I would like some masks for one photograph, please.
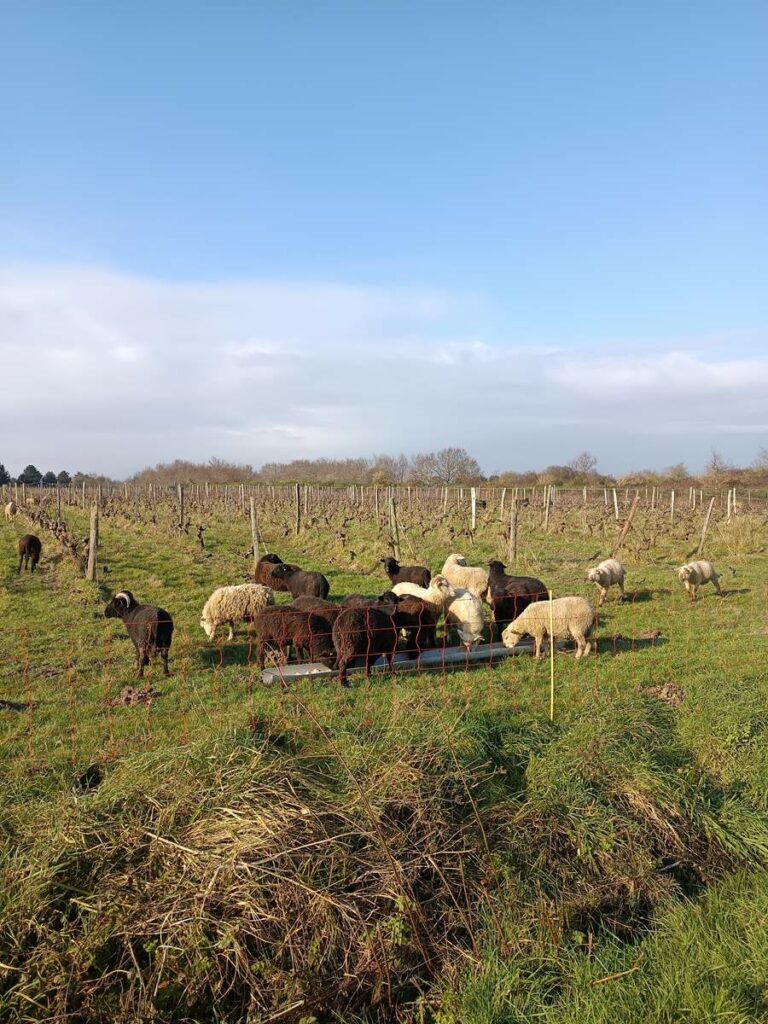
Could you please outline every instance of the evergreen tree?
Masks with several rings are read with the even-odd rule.
[[[38,486],[42,478],[42,474],[33,464],[29,464],[25,468],[22,474],[19,475],[18,480],[18,484],[25,484],[29,486]]]
[[[3,464],[0,462],[0,485],[8,484],[12,481],[10,475]]]

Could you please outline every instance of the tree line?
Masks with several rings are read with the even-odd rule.
[[[615,476],[599,473],[595,456],[585,450],[565,464],[553,464],[540,470],[506,471],[485,475],[476,459],[463,448],[450,447],[434,452],[405,455],[376,454],[368,457],[337,459],[298,459],[283,463],[269,462],[256,469],[253,465],[214,458],[206,462],[179,460],[147,467],[130,477],[128,482],[140,485],[166,486],[181,483],[238,483],[243,482],[341,484],[405,484],[442,486],[487,484],[524,487],[547,485],[566,486],[703,486],[712,487],[741,486],[768,487],[768,448],[762,448],[751,466],[739,468],[729,463],[718,452],[713,452],[702,474],[693,475],[682,462],[661,471],[646,469]],[[31,463],[14,479],[0,463],[0,484],[24,483],[28,486],[61,486],[119,482],[99,474],[77,472],[71,475],[66,471],[42,473]]]

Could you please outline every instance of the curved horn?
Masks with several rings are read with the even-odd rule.
[[[128,608],[130,608],[133,600],[132,595],[128,592],[120,592],[115,595],[115,600],[120,599],[124,599]]]

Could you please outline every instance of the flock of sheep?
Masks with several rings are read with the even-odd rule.
[[[547,585],[533,577],[506,575],[504,563],[493,559],[487,569],[468,565],[461,554],[451,554],[434,578],[425,566],[400,566],[394,558],[382,559],[391,587],[377,598],[349,595],[337,603],[328,600],[329,582],[321,572],[306,571],[269,553],[256,564],[255,582],[216,588],[203,607],[200,624],[209,640],[214,640],[219,627],[227,627],[229,640],[233,639],[236,624],[251,623],[260,667],[264,666],[268,649],[337,668],[340,683],[346,686],[349,667],[362,661],[367,675],[373,662],[384,656],[391,666],[398,650],[414,656],[437,645],[437,623],[444,616],[446,644],[452,629],[467,649],[484,640],[486,605],[505,646],[512,648],[525,636],[533,637],[535,657],[539,658],[545,638],[574,640],[577,660],[591,652],[598,611],[582,596],[561,597],[549,602]],[[130,591],[118,592],[105,610],[106,617],[121,617],[135,646],[140,678],[152,654],[159,654],[166,675],[174,621],[163,608],[137,604]],[[623,596],[625,569],[616,559],[608,559],[589,571],[586,578],[599,588],[598,605],[602,605],[610,588],[617,585]],[[718,574],[709,562],[699,561],[680,567],[677,574],[693,600],[700,585],[711,581],[720,593]],[[278,606],[275,602],[275,590],[290,593],[291,603]]]
[[[486,568],[467,565],[463,555],[449,554],[439,574],[433,576],[425,566],[402,566],[392,557],[381,560],[391,586],[377,598],[349,595],[337,603],[328,600],[330,585],[322,573],[304,570],[269,553],[256,563],[254,583],[218,587],[205,603],[199,624],[211,641],[220,626],[227,626],[230,641],[237,623],[252,623],[259,665],[263,668],[269,648],[338,669],[340,683],[347,684],[347,670],[361,660],[368,674],[372,663],[382,656],[391,664],[398,649],[417,657],[424,650],[438,646],[437,625],[444,618],[444,644],[454,630],[460,644],[469,649],[484,640],[487,625],[496,630],[505,646],[512,648],[525,636],[533,637],[535,658],[539,658],[545,638],[574,640],[577,660],[591,652],[597,620],[597,609],[582,596],[565,596],[549,601],[549,589],[535,577],[507,575],[502,561],[491,560]],[[168,674],[168,656],[173,634],[173,617],[163,608],[138,603],[130,591],[120,591],[106,607],[104,616],[121,618],[134,645],[140,678],[152,655],[161,657],[164,674]],[[587,579],[598,587],[598,607],[603,604],[610,588],[616,585],[624,595],[625,569],[617,559],[609,558],[587,572]],[[676,573],[693,601],[699,586],[711,582],[721,594],[719,578],[710,562],[701,560],[681,566]],[[40,557],[41,543],[33,534],[19,540],[19,567],[30,561],[32,572]],[[281,606],[275,605],[274,591],[290,592],[292,602]],[[6,518],[13,519],[17,511],[13,502],[6,506]],[[486,619],[485,606],[490,609],[491,624]]]

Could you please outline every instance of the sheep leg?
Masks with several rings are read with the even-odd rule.
[[[620,600],[624,599],[625,593],[624,588],[624,584],[623,580],[619,580],[618,582],[618,586],[620,591]]]
[[[598,605],[602,606],[606,598],[607,594],[607,589],[601,585],[599,594]]]
[[[536,635],[534,639],[535,639],[535,645],[534,656],[535,660],[539,660],[541,656],[541,650],[543,639],[543,635]]]
[[[723,592],[720,584],[718,576],[713,576],[713,583],[715,587],[717,593],[721,596],[723,596]]]
[[[584,653],[589,654],[589,646],[585,640],[584,634],[577,631],[571,631],[576,644],[576,652],[575,659],[579,660]]]
[[[228,640],[231,641],[234,639],[234,632],[233,625],[232,621],[228,621],[226,624],[228,627]]]
[[[146,657],[144,647],[140,645],[137,648],[137,660],[138,678],[143,678],[144,674],[144,668],[148,661]]]
[[[170,675],[168,664],[168,658],[169,654],[168,649],[164,649],[160,651],[163,667],[163,675],[167,677]]]

